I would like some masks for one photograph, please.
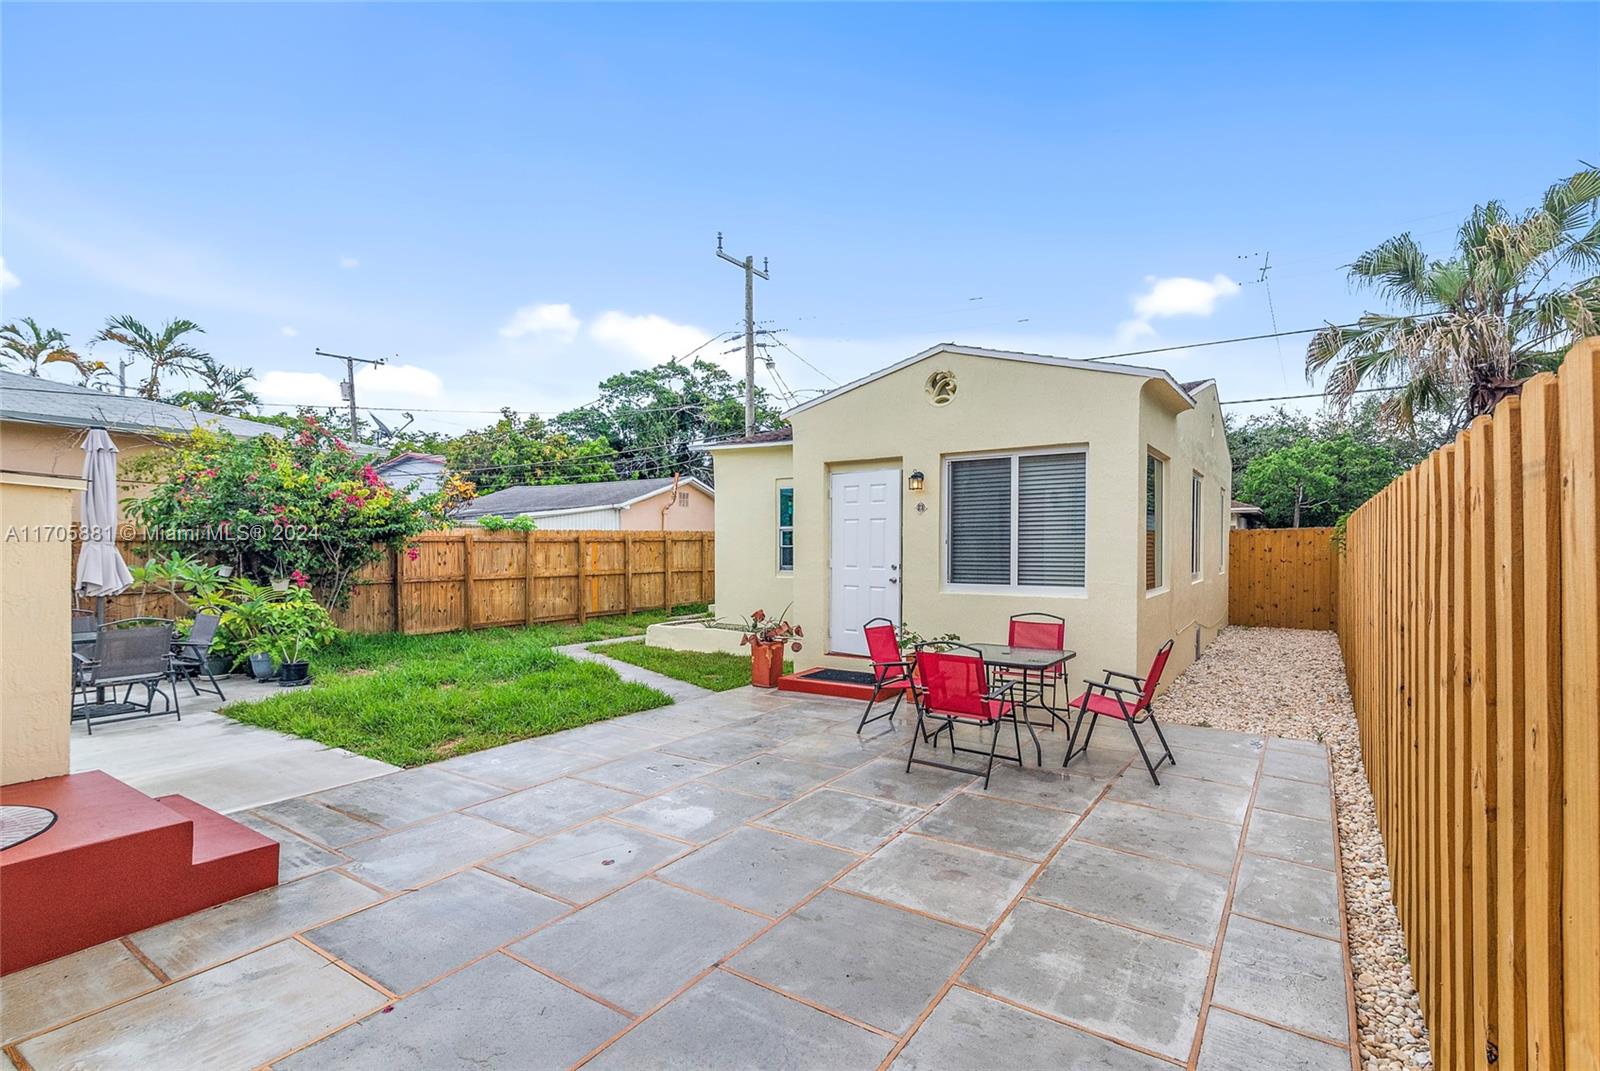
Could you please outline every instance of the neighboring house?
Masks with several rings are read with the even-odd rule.
[[[125,396],[11,372],[0,372],[0,465],[5,471],[79,479],[83,468],[82,436],[91,427],[106,428],[119,450],[119,466],[140,455],[164,448],[164,436],[187,432],[202,426],[239,436],[284,435],[284,428],[252,420],[211,414],[129,395]],[[127,493],[137,495],[139,490],[130,486]]]
[[[462,508],[457,519],[470,524],[491,513],[508,519],[524,516],[532,518],[541,529],[631,530],[668,531],[712,530],[715,521],[714,491],[694,477],[660,478],[510,487],[478,497]]]
[[[374,465],[374,469],[385,482],[395,489],[403,491],[409,489],[414,498],[436,493],[443,484],[447,474],[445,457],[408,451]]]
[[[1262,509],[1254,505],[1236,500],[1231,500],[1231,506],[1232,528],[1247,530],[1266,527],[1267,523]]]
[[[1066,618],[1073,681],[1111,669],[1142,674],[1165,639],[1177,640],[1168,678],[1175,677],[1225,624],[1231,464],[1214,382],[1179,383],[1163,370],[943,344],[791,409],[788,429],[709,445],[722,506],[717,512],[717,610],[724,615],[783,610],[808,633],[796,667],[862,668],[864,622],[883,615],[929,636],[953,632],[970,641],[1005,641],[1010,615],[1040,610]]]

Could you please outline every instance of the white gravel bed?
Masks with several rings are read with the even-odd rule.
[[[1161,720],[1323,742],[1331,751],[1351,956],[1355,978],[1359,1039],[1364,1067],[1370,1071],[1406,1071],[1431,1064],[1427,1031],[1410,971],[1404,936],[1392,903],[1385,851],[1361,757],[1357,727],[1336,635],[1330,631],[1228,627],[1155,706]]]

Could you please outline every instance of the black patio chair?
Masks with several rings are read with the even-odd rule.
[[[220,621],[220,615],[208,612],[196,615],[188,635],[174,644],[173,659],[173,671],[187,681],[196,696],[202,694],[195,679],[203,675],[208,680],[209,686],[206,691],[215,694],[222,699],[226,698],[219,683],[210,668],[207,655],[216,638]]]
[[[181,720],[176,677],[172,665],[172,627],[170,622],[125,627],[126,622],[116,622],[100,629],[92,655],[80,663],[78,682],[81,692],[92,690],[101,695],[108,690],[114,695],[118,689],[124,689],[124,698],[109,712],[102,713],[108,705],[98,701],[75,704],[74,711],[84,718],[89,734],[98,713],[101,721],[116,721],[171,713]],[[145,687],[146,695],[143,705],[130,702],[135,687]],[[161,693],[165,706],[160,712],[153,709],[153,699]],[[168,681],[172,685],[170,698],[160,690]]]

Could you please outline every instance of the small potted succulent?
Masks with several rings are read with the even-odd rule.
[[[791,625],[786,619],[788,608],[775,619],[769,618],[763,610],[757,609],[744,622],[740,644],[751,646],[751,668],[752,684],[757,687],[775,688],[782,673],[783,657],[786,650],[801,651],[800,639],[804,631],[799,625]]]

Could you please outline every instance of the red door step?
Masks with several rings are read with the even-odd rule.
[[[279,844],[269,838],[179,795],[153,799],[98,770],[7,786],[0,790],[0,802],[46,808],[58,816],[50,827],[33,838],[0,853],[0,878],[5,910],[0,915],[0,974],[10,973],[277,884]]]
[[[869,672],[818,667],[779,677],[778,690],[830,696],[867,702],[873,691],[873,674]]]

